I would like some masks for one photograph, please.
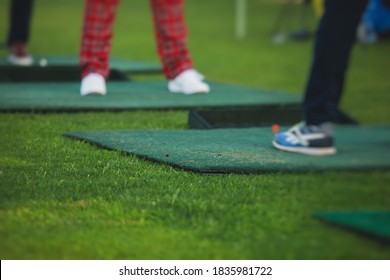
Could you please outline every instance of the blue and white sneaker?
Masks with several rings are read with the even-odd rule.
[[[300,123],[287,131],[278,133],[275,134],[273,142],[274,147],[280,150],[318,156],[331,155],[336,153],[336,149],[333,145],[332,126],[329,122],[318,126],[316,125],[307,125]]]

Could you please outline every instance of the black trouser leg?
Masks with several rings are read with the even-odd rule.
[[[325,0],[325,12],[319,24],[316,34],[312,66],[304,97],[303,108],[304,119],[307,124],[317,125],[326,122],[333,122],[337,121],[338,107],[344,84],[345,73],[347,69],[349,58],[351,48],[355,40],[357,26],[367,4],[367,0]]]
[[[32,14],[33,0],[12,0],[11,3],[9,19],[9,30],[7,43],[10,45],[17,42],[27,43],[29,38],[29,33],[31,17]]]

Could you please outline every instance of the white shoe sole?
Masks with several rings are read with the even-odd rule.
[[[315,148],[295,147],[286,147],[279,144],[275,141],[273,141],[273,146],[278,149],[284,151],[299,153],[307,155],[320,156],[332,155],[336,154],[337,150],[333,147],[321,148]]]
[[[181,87],[174,82],[170,81],[169,83],[168,81],[168,88],[170,92],[175,93],[179,93],[188,95],[197,94],[204,94],[209,93],[210,89],[208,85],[200,81],[201,85],[197,87],[190,90],[186,90]]]
[[[89,91],[91,92],[84,92],[79,94],[82,96],[104,96],[107,94],[103,92],[93,91]]]
[[[13,55],[9,55],[11,56],[8,56],[8,60],[11,64],[21,66],[29,66],[33,65],[34,61],[32,57],[31,56],[21,57],[17,57]]]

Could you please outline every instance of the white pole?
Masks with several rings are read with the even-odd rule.
[[[241,39],[245,38],[246,34],[247,11],[247,0],[236,0],[236,16],[235,29],[236,37],[237,39]]]

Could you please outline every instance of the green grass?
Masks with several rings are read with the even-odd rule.
[[[99,149],[87,144],[61,137],[63,133],[72,130],[115,129],[187,129],[187,111],[150,112],[137,111],[118,113],[37,114],[0,114],[0,259],[390,259],[390,248],[377,241],[330,226],[312,218],[312,212],[332,210],[390,209],[390,173],[385,171],[369,172],[326,172],[322,173],[202,176],[114,152]],[[269,34],[280,6],[259,1],[250,1],[248,37],[240,42],[234,39],[234,2],[221,0],[215,1],[187,1],[187,17],[191,35],[189,43],[197,68],[212,80],[282,90],[300,94],[304,87],[310,62],[311,42],[291,42],[275,47],[269,41]],[[355,46],[342,107],[363,123],[389,123],[390,80],[388,74],[390,43],[384,42],[371,46]],[[78,54],[82,5],[79,0],[55,1],[44,0],[36,2],[30,49],[33,54]],[[122,1],[112,52],[114,56],[157,62],[147,1]],[[0,39],[6,36],[6,1],[0,3]]]

